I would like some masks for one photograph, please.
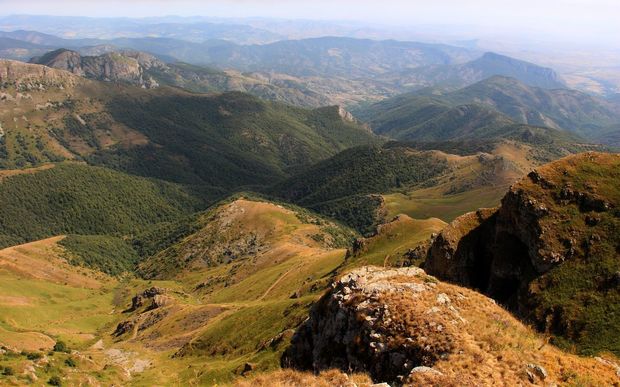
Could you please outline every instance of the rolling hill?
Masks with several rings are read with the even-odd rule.
[[[206,207],[207,203],[203,197],[184,187],[170,183],[128,175],[107,169],[74,163],[62,163],[34,170],[0,171],[0,195],[3,204],[0,210],[0,246],[4,247],[62,234],[99,234],[130,235],[144,230],[157,223],[172,221]]]
[[[194,92],[203,93],[234,91],[246,92],[264,99],[282,102],[298,106],[317,107],[330,105],[329,99],[305,87],[302,83],[295,80],[266,79],[262,76],[231,71],[224,71],[181,63],[166,63],[148,53],[126,50],[119,50],[95,56],[84,56],[76,51],[60,49],[35,58],[29,62],[68,71],[93,80],[121,82],[145,88],[154,88],[160,85],[178,87]]]
[[[475,112],[480,116],[473,120],[466,120],[466,123],[482,131],[484,136],[494,137],[493,128],[510,125],[510,121],[517,123],[568,131],[592,140],[596,139],[599,132],[620,121],[620,111],[617,106],[599,98],[593,97],[578,91],[562,89],[548,90],[528,86],[512,78],[495,76],[459,90],[451,92],[424,91],[395,97],[355,111],[357,117],[368,122],[377,133],[385,134],[397,139],[415,139],[419,136],[432,136],[434,140],[447,138],[438,138],[437,128],[444,130],[463,128],[463,122],[458,121]],[[443,114],[447,114],[448,122],[439,117]],[[476,107],[463,111],[463,105]],[[437,125],[433,124],[431,117],[439,121]],[[458,109],[451,113],[450,108]],[[430,127],[424,126],[430,123]]]
[[[42,66],[2,60],[0,64],[0,79],[3,97],[0,107],[0,123],[3,135],[0,144],[0,164],[5,168],[19,168],[62,159],[83,159],[92,164],[105,166],[135,174],[195,185],[205,185],[227,189],[247,185],[265,185],[287,176],[294,170],[319,161],[349,147],[375,141],[374,136],[336,106],[309,110],[264,101],[243,93],[202,95],[165,87],[149,90],[118,84],[91,81],[67,72]],[[19,105],[20,112],[16,116],[13,108]]]
[[[604,100],[578,91],[565,89],[547,90],[527,86],[513,79],[502,77],[494,77],[450,94],[445,99],[453,103],[462,103],[466,101],[474,101],[490,106],[507,115],[520,123],[568,130],[586,137],[594,135],[600,129],[613,124],[617,124],[620,119],[620,111],[616,105],[611,104]]]
[[[398,82],[401,86],[410,88],[437,87],[456,89],[461,88],[495,76],[501,76],[514,78],[527,85],[547,89],[559,89],[566,88],[566,84],[554,70],[531,63],[491,52],[487,52],[480,57],[469,62],[461,64],[424,66],[411,70],[406,70],[402,72],[388,75],[385,81]]]

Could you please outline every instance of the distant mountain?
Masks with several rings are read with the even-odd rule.
[[[138,38],[149,37],[174,38],[189,41],[200,42],[212,39],[221,39],[243,44],[267,43],[277,41],[285,38],[284,36],[264,29],[236,23],[215,23],[202,20],[191,21],[183,20],[144,18],[139,19],[119,18],[69,17],[61,16],[12,15],[0,18],[0,24],[4,30],[35,30],[61,37],[87,39],[112,39],[120,37]]]
[[[377,41],[361,39],[327,37],[310,39],[283,41],[265,45],[239,46],[233,45],[221,46],[206,52],[205,60],[207,64],[215,64],[219,66],[228,66],[247,71],[273,71],[300,76],[312,76],[321,75],[326,76],[361,77],[433,64],[451,64],[463,62],[476,55],[468,50],[444,45],[393,41]]]
[[[95,44],[100,41],[96,39],[64,39],[57,36],[43,33],[37,31],[23,30],[17,30],[15,31],[0,31],[0,37],[13,39],[42,46],[53,47],[60,46],[70,48],[80,47]]]
[[[454,92],[439,92],[435,90],[429,90],[398,96],[355,111],[357,117],[369,123],[375,132],[399,139],[450,139],[453,130],[461,130],[463,135],[469,133],[475,137],[479,135],[493,135],[485,129],[509,125],[510,122],[569,131],[593,140],[598,138],[597,133],[614,124],[620,122],[620,110],[614,104],[578,91],[563,89],[550,90],[528,86],[512,78],[495,76]],[[463,109],[463,105],[468,105],[469,109]],[[477,129],[484,129],[476,134]]]
[[[0,167],[11,168],[31,166],[44,162],[71,159],[88,160],[91,164],[102,165],[139,175],[188,184],[226,189],[250,185],[267,185],[289,176],[292,171],[315,163],[349,147],[375,142],[373,134],[336,106],[310,110],[264,101],[250,95],[238,92],[204,95],[166,87],[149,90],[118,84],[91,81],[68,72],[39,65],[0,60],[0,86],[3,94],[0,145]],[[25,100],[19,93],[29,93]]]
[[[612,146],[620,149],[620,124],[618,124],[607,128],[601,131],[596,138],[598,142]]]
[[[620,93],[616,93],[618,94],[614,94],[608,97],[608,100],[614,103],[619,104],[620,104]]]
[[[55,48],[52,46],[44,46],[29,42],[5,37],[0,37],[0,58],[12,59],[13,60],[28,61],[32,56],[41,55]]]
[[[569,130],[584,136],[589,137],[595,134],[597,130],[620,122],[620,108],[600,98],[594,97],[579,91],[566,89],[548,90],[528,86],[513,78],[501,77],[493,77],[476,84],[444,96],[441,98],[453,103],[464,103],[473,102],[480,103],[490,106],[507,115],[518,122],[533,125]]]
[[[240,73],[231,71],[225,72],[220,70],[181,63],[165,63],[154,56],[146,53],[128,50],[114,51],[94,56],[84,56],[75,51],[60,49],[47,53],[40,57],[33,58],[30,62],[68,71],[94,80],[122,82],[146,88],[154,88],[160,86],[173,86],[196,92],[211,92],[240,91],[249,93],[265,99],[283,102],[298,106],[315,107],[330,105],[330,100],[309,89],[294,80],[265,79],[257,75]]]
[[[445,87],[454,89],[464,87],[494,76],[502,76],[515,78],[527,85],[549,89],[566,88],[565,84],[554,70],[506,56],[488,52],[481,57],[467,63],[452,65],[431,65],[388,75],[381,79],[390,82],[396,82],[404,88],[439,87]]]

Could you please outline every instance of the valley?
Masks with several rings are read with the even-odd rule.
[[[620,155],[620,103],[610,91],[593,92],[564,68],[558,72],[533,54],[514,57],[484,49],[483,42],[399,40],[367,37],[381,32],[334,23],[294,22],[193,17],[94,18],[0,15],[0,385],[109,386],[403,386],[407,385],[620,386]]]

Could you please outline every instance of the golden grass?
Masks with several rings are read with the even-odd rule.
[[[232,385],[236,387],[350,387],[354,386],[361,387],[366,387],[374,384],[366,375],[360,374],[348,375],[336,370],[327,371],[323,372],[319,375],[291,370],[280,370],[266,374],[262,374],[243,380],[239,380]]]
[[[512,386],[528,384],[525,370],[526,364],[536,364],[545,368],[549,375],[544,384],[555,382],[564,385],[588,379],[591,386],[607,386],[620,385],[615,369],[591,358],[580,357],[566,353],[547,343],[547,339],[524,325],[492,300],[474,291],[445,283],[435,282],[431,292],[418,294],[407,292],[385,293],[380,301],[390,306],[391,319],[397,333],[393,346],[403,345],[407,338],[423,342],[437,354],[445,352],[450,354],[445,358],[438,358],[432,367],[442,373],[443,378],[420,373],[410,381],[414,385],[463,385],[494,386],[499,385]],[[432,277],[392,278],[392,282],[408,282],[427,283]],[[446,304],[438,302],[440,294],[444,294],[451,300]],[[441,324],[442,330],[436,329]]]
[[[99,272],[85,268],[78,268],[67,263],[63,257],[64,249],[57,243],[66,237],[57,236],[42,240],[11,247],[0,250],[0,273],[4,272],[8,273],[13,277],[45,281],[57,284],[94,289],[100,288],[103,284],[112,282],[111,278]]]

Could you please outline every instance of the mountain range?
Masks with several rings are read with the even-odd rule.
[[[368,122],[377,133],[385,134],[397,139],[422,139],[426,136],[438,136],[441,131],[448,131],[452,128],[466,129],[468,133],[474,129],[480,130],[481,136],[492,135],[492,128],[510,125],[516,123],[551,128],[575,134],[591,140],[597,140],[599,135],[611,126],[620,122],[620,109],[618,105],[578,91],[565,89],[548,90],[529,86],[513,78],[494,76],[462,89],[448,92],[432,89],[394,97],[360,109],[356,113],[359,118]],[[441,117],[448,113],[448,118],[461,117],[461,121],[448,123]],[[472,127],[468,128],[463,126],[463,120]],[[457,109],[457,115],[450,113],[451,109]],[[442,130],[431,130],[437,128]]]
[[[168,17],[142,20],[66,18],[80,39],[65,39],[36,32],[18,31],[0,35],[2,53],[30,62],[0,59],[0,385],[234,385],[238,386],[527,385],[607,386],[617,384],[620,361],[620,226],[619,155],[612,153],[620,140],[620,111],[613,98],[604,99],[568,89],[554,70],[501,55],[439,44],[329,37],[283,41],[259,21],[245,26],[197,18]],[[45,17],[0,18],[1,28],[35,25],[52,34],[67,31]],[[287,22],[278,27],[286,35]]]
[[[238,83],[268,83],[274,87],[292,89],[292,93],[312,96],[284,99],[290,101],[314,103],[320,102],[319,95],[333,103],[348,105],[367,100],[374,100],[429,86],[444,86],[453,89],[468,85],[493,75],[513,76],[529,85],[551,88],[559,88],[565,86],[556,73],[549,69],[504,56],[488,53],[482,56],[476,51],[444,45],[393,41],[378,41],[346,38],[330,37],[278,42],[260,45],[240,45],[220,40],[211,40],[199,43],[169,38],[119,38],[111,40],[79,40],[61,39],[33,32],[18,31],[4,34],[5,38],[0,55],[10,59],[27,61],[34,57],[40,57],[55,48],[72,49],[86,56],[96,56],[125,49],[150,53],[172,66],[171,62],[179,61],[228,71],[233,69],[244,73],[235,77]],[[196,68],[187,77],[204,78]],[[265,96],[279,93],[272,90],[261,94]],[[182,82],[190,87],[201,88],[189,82]]]

